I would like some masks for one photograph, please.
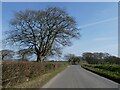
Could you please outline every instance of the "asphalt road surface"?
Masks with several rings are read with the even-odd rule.
[[[80,65],[73,65],[69,66],[63,71],[56,76],[45,85],[41,88],[118,88],[118,84],[110,80],[95,74],[80,67]]]

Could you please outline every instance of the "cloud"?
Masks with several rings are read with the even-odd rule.
[[[78,28],[85,28],[99,24],[106,22],[113,21],[114,20],[118,20],[118,17],[113,17],[115,18],[111,18],[104,20],[103,20],[96,22],[91,23],[84,25],[83,25]]]
[[[115,37],[99,37],[92,40],[96,41],[106,41],[115,39]]]

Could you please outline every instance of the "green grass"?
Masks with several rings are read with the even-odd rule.
[[[100,64],[96,65],[98,64],[94,65],[87,64],[83,64],[80,66],[88,70],[98,74],[105,77],[117,82],[120,83],[120,72],[119,69],[120,71],[120,66],[113,64],[115,65],[105,64]]]
[[[118,65],[112,64],[114,65],[108,64],[102,64],[104,65],[100,64],[99,65],[95,65],[94,68],[104,69],[109,71],[116,72],[120,72],[120,66]]]
[[[113,72],[120,72],[120,65],[112,64],[94,64],[92,65],[88,64],[84,64],[88,67],[92,67],[95,68],[102,69]]]

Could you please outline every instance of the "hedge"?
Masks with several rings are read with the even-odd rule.
[[[49,62],[43,63],[36,62],[24,61],[3,61],[2,74],[2,83],[3,87],[11,87],[17,84],[31,80],[33,77],[39,76],[44,74],[52,70],[54,70],[60,67],[62,65],[59,63],[53,63]]]
[[[101,68],[103,69],[96,67],[98,68],[94,68],[98,65],[93,65],[83,64],[80,66],[90,71],[100,75],[107,78],[112,80],[118,83],[120,83],[120,72],[115,72],[108,70]]]

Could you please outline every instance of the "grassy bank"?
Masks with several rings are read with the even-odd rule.
[[[11,88],[39,88],[43,86],[45,84],[51,79],[55,76],[66,68],[68,64],[66,63],[64,63],[61,67],[55,70],[52,70],[45,74],[44,75],[33,78],[31,78],[33,79],[27,82],[25,82],[21,84],[17,85]]]
[[[114,63],[114,65],[108,64],[95,64],[97,65],[93,64],[95,65],[87,64],[83,64],[80,66],[88,70],[100,75],[107,78],[112,80],[118,83],[120,83],[120,66],[119,65],[115,65]]]

